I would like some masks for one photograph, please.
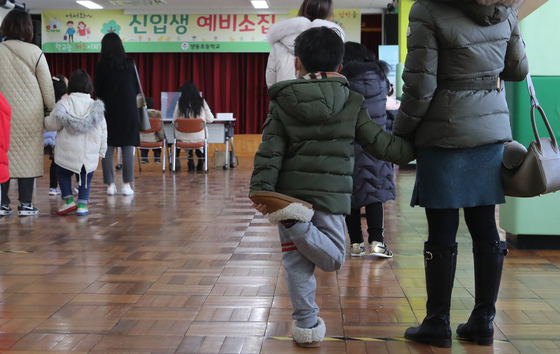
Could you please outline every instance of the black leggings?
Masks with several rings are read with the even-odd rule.
[[[384,236],[384,217],[383,204],[380,202],[370,204],[365,207],[366,211],[366,218],[368,229],[368,243],[374,241],[383,242]],[[346,216],[346,223],[351,243],[360,243],[364,242],[361,223],[361,214],[360,209],[351,209],[351,214]]]
[[[18,178],[17,181],[18,185],[19,201],[22,203],[32,203],[32,198],[34,187],[35,178]],[[10,184],[10,179],[4,183],[1,184],[1,205],[9,205],[11,201],[8,195]]]
[[[194,149],[195,152],[198,159],[198,164],[200,164],[204,163],[204,153],[199,149]],[[189,158],[193,158],[192,160],[189,160],[189,164],[194,164],[193,152],[193,150],[189,150],[187,154]]]
[[[459,222],[459,209],[432,209],[426,208],[426,214],[428,222],[429,234],[427,244],[445,246],[455,243]],[[499,235],[496,224],[495,215],[495,205],[481,206],[468,208],[464,208],[464,215],[466,223],[474,243],[499,241]]]
[[[51,162],[50,171],[50,183],[49,188],[57,188],[58,184],[58,181],[56,173],[57,169],[57,166],[54,161]]]

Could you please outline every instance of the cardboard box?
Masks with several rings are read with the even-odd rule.
[[[217,113],[216,117],[218,120],[221,119],[233,119],[233,113]]]
[[[539,8],[549,0],[525,0],[519,5],[518,10],[518,17],[519,21],[521,21],[532,13]]]
[[[225,157],[226,159],[225,151],[220,151],[216,149],[217,150],[214,150],[213,162],[215,170],[216,169],[223,169],[223,168],[225,164]]]

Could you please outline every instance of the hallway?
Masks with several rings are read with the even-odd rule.
[[[358,259],[348,256],[345,266],[337,273],[316,272],[318,289],[316,302],[327,325],[327,339],[318,350],[300,349],[291,340],[291,307],[281,265],[281,252],[276,229],[262,215],[256,215],[247,196],[253,159],[241,158],[241,167],[231,170],[210,170],[209,174],[180,172],[161,174],[160,165],[144,165],[142,174],[136,173],[135,196],[107,196],[100,169],[94,174],[89,217],[54,215],[62,201],[57,197],[48,197],[48,173],[38,181],[34,201],[41,214],[36,217],[1,217],[0,225],[0,351],[7,353],[304,353],[560,353],[560,251],[510,251],[505,263],[496,319],[496,340],[492,348],[454,340],[452,349],[435,348],[403,340],[404,330],[424,317],[425,295],[422,249],[427,236],[427,226],[423,209],[408,207],[414,180],[414,171],[400,171],[396,176],[398,199],[386,204],[386,243],[396,256],[388,261],[367,256]],[[459,254],[451,314],[452,330],[467,319],[473,304],[474,284],[470,238],[463,219],[458,234]],[[13,186],[10,196],[16,206],[16,190]]]

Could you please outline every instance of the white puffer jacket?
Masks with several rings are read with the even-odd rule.
[[[107,127],[104,115],[104,105],[102,101],[91,99],[90,94],[73,93],[67,98],[59,101],[50,115],[45,118],[44,125],[45,130],[58,131],[55,149],[55,163],[63,168],[79,174],[83,166],[88,174],[98,168],[99,158],[104,158],[107,148]]]
[[[295,17],[274,24],[269,30],[267,34],[267,40],[272,48],[268,60],[266,72],[266,78],[267,86],[269,87],[278,82],[287,80],[296,79],[295,73],[294,50],[295,39],[300,34],[306,30],[315,27],[328,27],[338,30],[343,41],[345,41],[345,34],[342,28],[336,24],[330,21],[317,19],[312,21],[304,17]]]

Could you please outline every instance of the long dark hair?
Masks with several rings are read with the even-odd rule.
[[[53,84],[55,96],[55,102],[57,102],[66,94],[68,89],[67,87],[66,80],[65,76],[61,75],[57,75],[53,77]]]
[[[390,69],[389,65],[385,62],[377,59],[375,54],[368,49],[360,43],[352,42],[345,42],[345,50],[343,60],[343,66],[353,62],[369,63],[373,63],[377,65],[375,71],[381,79],[385,81],[389,73]]]
[[[126,54],[123,46],[122,41],[119,36],[115,33],[109,33],[104,36],[102,40],[101,45],[100,61],[108,62],[112,68],[119,69],[123,69],[132,66],[133,62]]]
[[[298,16],[305,17],[311,21],[318,19],[325,20],[331,20],[334,16],[334,11],[333,4],[332,0],[304,0],[298,12]]]
[[[195,83],[191,81],[186,81],[183,85],[179,90],[181,94],[180,98],[178,102],[179,110],[180,117],[191,118],[198,118],[202,111],[204,99],[200,95],[199,91]]]

